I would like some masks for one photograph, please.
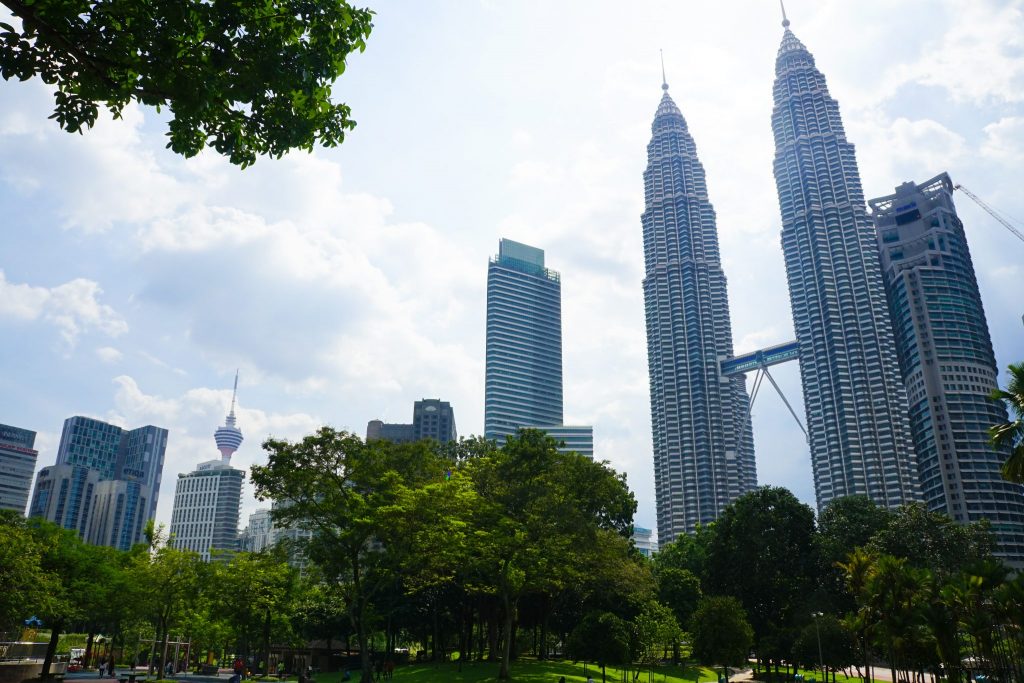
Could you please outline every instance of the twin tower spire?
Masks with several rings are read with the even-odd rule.
[[[777,144],[774,167],[782,221],[782,241],[799,356],[816,496],[820,510],[836,497],[861,494],[888,508],[919,499],[916,458],[910,437],[905,389],[901,380],[872,227],[866,209],[853,147],[846,139],[839,110],[809,52],[789,29],[790,22],[782,5],[783,40],[777,57],[772,124]],[[721,264],[714,208],[709,201],[704,170],[684,118],[670,96],[662,57],[662,98],[654,118],[644,179],[646,204],[642,218],[645,259],[644,287],[659,541],[666,542],[718,518],[725,506],[757,485],[749,400],[743,375],[723,374],[721,361],[734,355],[726,280]]]

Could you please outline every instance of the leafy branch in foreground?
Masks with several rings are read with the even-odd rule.
[[[372,11],[355,8],[343,0],[266,0],[262,2],[207,2],[200,0],[0,0],[19,21],[20,26],[0,22],[0,74],[5,80],[37,77],[56,88],[54,113],[50,116],[67,132],[81,132],[95,123],[101,104],[117,119],[130,101],[171,111],[167,147],[188,158],[209,145],[242,168],[254,163],[258,154],[279,157],[289,150],[338,145],[355,125],[347,105],[331,101],[332,83],[344,72],[348,54],[363,50],[372,27]]]

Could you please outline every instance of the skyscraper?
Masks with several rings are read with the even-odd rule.
[[[919,464],[922,493],[929,510],[943,512],[961,524],[988,518],[998,544],[996,555],[1018,567],[1024,566],[1024,487],[1004,481],[999,468],[1009,455],[1009,448],[996,452],[988,443],[987,427],[1008,420],[1004,406],[987,398],[997,386],[997,367],[965,232],[952,200],[953,183],[945,172],[919,185],[908,182],[897,187],[894,194],[869,201],[874,220],[902,375],[910,400],[910,424]]]
[[[243,434],[236,424],[235,408],[238,380],[237,372],[230,409],[224,424],[215,431],[214,439],[222,458],[201,462],[193,472],[178,473],[170,531],[172,542],[176,548],[194,551],[206,562],[213,558],[212,550],[234,551],[239,549],[239,521],[241,492],[245,476],[244,470],[231,467],[230,459],[243,442]]]
[[[29,511],[29,516],[40,516],[76,532],[87,542],[126,549],[141,541],[146,522],[155,517],[168,434],[166,429],[150,425],[127,431],[105,422],[75,415],[64,422],[56,465],[43,468],[38,475]]]
[[[714,521],[725,506],[757,485],[751,428],[747,415],[749,402],[742,377],[726,378],[721,375],[720,361],[733,353],[726,279],[721,266],[714,208],[709,201],[704,171],[685,120],[663,83],[664,93],[655,114],[644,179],[645,209],[642,218],[645,259],[644,293],[646,317],[658,531],[659,542],[668,543],[681,533],[692,533],[696,524]]]
[[[782,242],[795,330],[800,349],[799,358],[816,495],[819,510],[836,497],[862,493],[887,508],[920,499],[917,468],[906,411],[906,393],[901,381],[873,228],[867,215],[853,145],[847,141],[836,100],[832,98],[811,54],[789,28],[789,21],[783,17],[784,34],[777,57],[772,122],[776,148],[774,167],[782,219]]]
[[[485,404],[485,436],[490,439],[503,439],[521,427],[529,425],[557,425],[563,422],[563,409],[561,311],[560,274],[545,267],[543,250],[506,239],[500,239],[498,256],[489,261],[487,295]]]
[[[25,515],[34,470],[38,454],[34,447],[36,433],[26,429],[0,424],[0,510],[12,510]]]
[[[561,444],[558,450],[593,457],[593,427],[583,425],[563,426],[562,344],[561,327],[561,283],[559,273],[545,267],[543,250],[507,239],[500,239],[498,256],[490,261],[488,270],[485,399],[485,437],[501,442],[521,428],[543,429]]]

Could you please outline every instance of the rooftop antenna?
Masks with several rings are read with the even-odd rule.
[[[669,87],[667,83],[665,72],[664,58],[662,49],[658,49],[661,57],[661,64],[663,80],[662,86],[661,86],[663,90],[667,91]]]
[[[232,399],[230,413],[232,415],[234,414],[237,392],[238,381],[239,375],[239,371],[240,370],[236,369],[236,376],[234,382],[234,386]]]
[[[782,13],[783,18],[782,25],[785,28],[789,28],[790,22],[787,18],[783,0],[780,0],[780,5]]]

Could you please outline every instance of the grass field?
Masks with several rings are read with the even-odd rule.
[[[395,669],[393,681],[400,683],[484,683],[497,681],[499,667],[498,663],[485,662],[464,664],[460,673],[458,663],[410,664]],[[557,683],[560,676],[564,676],[567,683],[585,683],[587,676],[582,662],[575,664],[569,661],[546,661],[520,660],[511,664],[511,674],[514,681],[525,683]],[[708,683],[717,681],[717,673],[710,669],[691,666],[664,666],[655,668],[653,677],[645,670],[640,673],[637,683]],[[342,673],[319,673],[314,678],[315,683],[340,683]],[[622,669],[607,666],[607,681],[614,683],[622,680]],[[601,682],[601,669],[591,664],[586,669],[597,683]],[[628,672],[628,680],[632,683],[635,671]],[[353,672],[352,681],[358,681],[358,675]]]

